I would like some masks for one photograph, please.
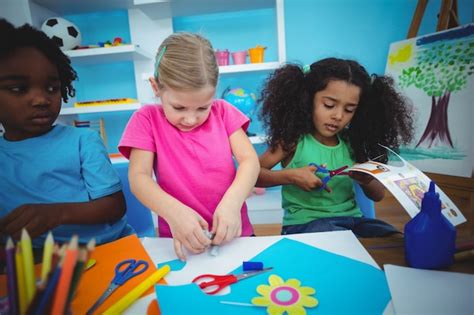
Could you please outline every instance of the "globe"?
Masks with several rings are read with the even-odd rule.
[[[251,93],[246,90],[242,88],[236,88],[232,89],[228,88],[223,92],[223,99],[224,99],[231,104],[241,111],[242,113],[248,117],[250,117],[255,109],[257,105],[256,101],[256,97],[254,93]]]

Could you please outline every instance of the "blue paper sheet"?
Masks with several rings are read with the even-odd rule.
[[[205,294],[194,284],[179,286],[156,285],[155,288],[162,315],[174,314],[266,314],[266,308],[256,306],[252,307],[223,304],[219,301],[227,301],[245,303],[251,303],[251,299],[260,295],[256,291],[257,285],[268,284],[268,277],[272,274],[278,275],[285,281],[291,278],[295,278],[301,281],[301,285],[313,287],[316,291],[314,297],[318,298],[319,304],[316,308],[307,308],[307,314],[382,314],[391,297],[384,272],[370,265],[316,248],[294,240],[284,238],[265,249],[251,260],[264,262],[265,267],[274,267],[271,271],[249,278],[232,285],[230,294],[222,296],[214,296]],[[242,273],[241,267],[231,273]]]

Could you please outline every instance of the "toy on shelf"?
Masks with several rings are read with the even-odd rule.
[[[242,88],[236,88],[232,89],[229,87],[227,87],[222,94],[221,98],[233,105],[238,109],[245,115],[250,119],[257,108],[256,95],[253,93],[251,93]],[[254,136],[256,135],[247,131],[247,136]]]
[[[65,19],[58,17],[53,17],[48,19],[42,24],[41,29],[47,36],[57,43],[61,50],[70,50],[75,48],[81,45],[82,38],[79,29],[76,25],[69,21]]]
[[[98,42],[98,44],[94,45],[90,45],[78,46],[74,49],[80,49],[99,48],[103,47],[105,48],[119,46],[126,45],[130,45],[124,43],[121,37],[115,37],[113,41],[108,40],[104,42]]]
[[[95,106],[116,105],[123,105],[136,103],[139,101],[138,100],[130,98],[114,98],[116,99],[111,99],[92,101],[88,101],[78,102],[74,103],[74,107],[80,107]]]
[[[76,127],[81,128],[90,128],[97,131],[100,135],[103,141],[105,146],[107,147],[107,137],[105,129],[105,123],[103,118],[98,119],[100,120],[82,120],[84,121],[74,120],[72,124]]]

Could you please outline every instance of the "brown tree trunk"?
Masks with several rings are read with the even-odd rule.
[[[421,145],[424,147],[431,148],[435,142],[437,138],[440,142],[440,143],[448,145],[453,149],[453,143],[450,135],[448,123],[448,107],[451,93],[448,91],[438,98],[434,96],[432,98],[432,103],[430,116],[426,127],[419,141],[415,147],[419,147]]]

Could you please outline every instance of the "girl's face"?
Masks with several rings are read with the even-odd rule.
[[[315,132],[314,137],[321,143],[329,146],[333,146],[338,144],[337,134],[350,123],[358,106],[360,95],[360,88],[341,80],[333,80],[328,83],[326,88],[316,93],[313,100],[313,123],[315,127]]]
[[[215,87],[209,86],[193,91],[183,91],[175,90],[169,87],[159,88],[152,80],[152,86],[156,95],[161,98],[164,114],[169,122],[178,129],[185,132],[190,131],[202,125],[208,119],[215,93]]]
[[[2,123],[5,129],[5,138],[11,141],[18,141],[44,134],[51,130],[52,126],[59,114],[61,106],[61,93],[60,89],[61,85],[58,72],[57,67],[52,63],[37,49],[30,47],[25,47],[17,50],[10,56],[0,61],[0,123]]]

